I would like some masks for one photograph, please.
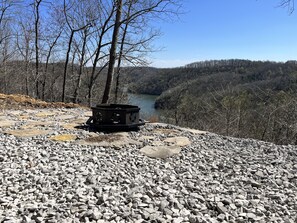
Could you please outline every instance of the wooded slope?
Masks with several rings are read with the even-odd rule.
[[[160,95],[155,104],[156,108],[165,110],[165,120],[175,124],[182,125],[223,134],[242,137],[250,137],[282,144],[293,143],[297,143],[297,104],[296,100],[297,86],[297,66],[296,61],[289,61],[285,63],[280,63],[265,61],[233,60],[222,60],[220,61],[209,61],[194,63],[181,68],[142,70],[142,74],[134,75],[129,89],[134,92],[139,93]]]

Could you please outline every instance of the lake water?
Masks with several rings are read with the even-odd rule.
[[[154,108],[154,104],[156,99],[158,96],[154,95],[138,94],[133,94],[129,93],[128,96],[128,103],[132,104],[133,105],[138,105],[136,106],[140,107],[140,114],[141,118],[148,118],[154,116],[159,116],[158,111]]]

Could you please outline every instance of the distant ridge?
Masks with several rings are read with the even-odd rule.
[[[211,60],[199,61],[188,64],[187,64],[183,67],[190,68],[196,68],[215,67],[220,67],[224,66],[233,67],[248,67],[252,65],[258,64],[273,63],[277,64],[278,63],[282,64],[287,63],[292,63],[297,64],[297,61],[293,60],[285,62],[266,61],[262,61],[260,60],[256,61],[244,59],[224,59],[220,60]]]

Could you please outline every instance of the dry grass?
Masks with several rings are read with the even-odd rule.
[[[52,102],[47,102],[35,99],[31,97],[25,95],[15,94],[8,95],[4,94],[0,94],[0,109],[19,109],[30,108],[28,109],[37,108],[72,108],[83,107],[79,105],[72,103]]]
[[[159,117],[155,115],[152,115],[154,116],[150,116],[148,119],[148,122],[153,123],[158,123],[159,121]]]

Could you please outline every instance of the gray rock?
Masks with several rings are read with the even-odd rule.
[[[217,217],[218,220],[221,221],[225,220],[226,217],[225,214],[219,214]]]
[[[217,209],[219,212],[220,213],[224,214],[228,212],[227,208],[226,208],[222,202],[218,202],[217,205]]]
[[[257,219],[257,216],[253,213],[247,213],[246,216],[247,218],[255,220]]]
[[[175,155],[180,153],[181,152],[181,148],[178,146],[146,146],[142,148],[141,147],[140,152],[143,154],[149,157],[154,158],[161,158],[163,159],[168,158]]]
[[[205,202],[205,200],[203,196],[196,193],[191,193],[190,195],[191,197],[196,199],[200,202]]]
[[[45,125],[34,127],[38,133],[35,137],[26,138],[0,133],[0,221],[13,222],[92,222],[179,222],[268,222],[278,221],[291,222],[296,221],[297,167],[297,146],[280,146],[250,139],[239,139],[221,136],[207,132],[200,134],[167,124],[161,125],[146,124],[137,132],[131,132],[120,135],[118,139],[127,138],[129,143],[122,144],[122,150],[117,150],[108,143],[103,147],[95,144],[81,145],[75,142],[55,142],[48,139],[54,135],[74,135],[82,141],[91,136],[109,137],[103,133],[91,133],[83,129],[64,128],[56,116],[41,117]],[[40,122],[41,118],[34,115],[41,111],[63,115],[84,118],[84,109],[68,109],[46,110],[27,111],[28,120],[18,121],[16,117],[7,113],[7,120],[16,121],[11,130],[20,130],[27,121]],[[182,149],[178,147],[166,147],[161,157],[167,160],[151,159],[140,153],[140,146],[147,145],[156,148],[176,143],[164,139],[184,137],[192,142]],[[40,135],[37,128],[53,133],[48,135]],[[173,153],[180,155],[168,156]]]

